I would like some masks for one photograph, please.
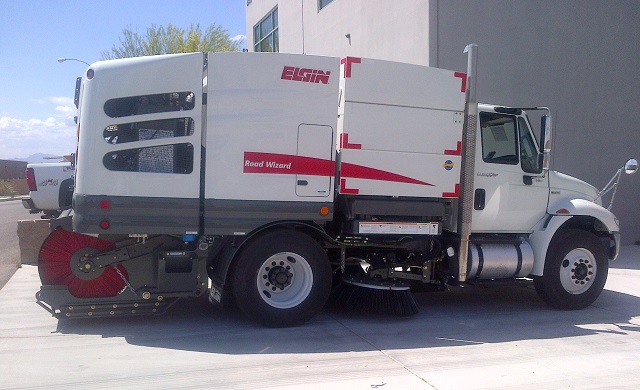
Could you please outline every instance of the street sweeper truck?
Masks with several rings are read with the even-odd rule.
[[[57,318],[161,313],[180,298],[207,296],[216,305],[234,304],[251,319],[268,326],[292,326],[308,320],[323,308],[334,289],[333,301],[358,309],[382,310],[404,315],[418,310],[410,291],[419,287],[532,280],[544,302],[561,309],[580,309],[593,303],[605,285],[609,260],[616,258],[620,244],[618,222],[593,186],[549,169],[552,136],[548,108],[517,108],[475,103],[475,46],[469,45],[467,73],[357,57],[336,58],[279,53],[191,53],[103,61],[91,64],[77,85],[78,141],[72,220],[56,219],[39,255],[40,288],[36,301]],[[633,172],[638,162],[629,161],[625,170]],[[542,120],[540,127],[531,122],[536,112]]]

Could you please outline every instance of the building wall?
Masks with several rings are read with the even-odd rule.
[[[628,157],[640,157],[640,126],[635,117],[640,106],[640,78],[636,76],[640,63],[640,23],[640,2],[636,0],[538,0],[399,0],[392,2],[357,0],[336,0],[318,12],[316,0],[254,0],[247,7],[247,46],[253,48],[252,27],[277,4],[279,10],[280,52],[332,55],[342,57],[348,55],[393,60],[464,71],[467,57],[461,52],[468,43],[478,43],[479,49],[477,96],[481,102],[520,106],[545,105],[551,107],[554,116],[555,138],[552,167],[602,188]],[[624,243],[628,244],[640,240],[640,212],[636,202],[640,191],[640,174],[623,178],[612,210],[620,220]]]
[[[253,52],[253,27],[268,13],[277,6],[279,15],[280,52],[314,54],[342,57],[349,56],[357,56],[398,61],[425,65],[429,63],[428,30],[429,0],[395,0],[392,7],[387,2],[366,0],[335,0],[324,8],[318,11],[318,0],[253,0],[247,7],[247,47]]]
[[[25,171],[27,166],[27,162],[10,160],[0,160],[0,179],[8,180],[11,179],[20,179],[25,178]]]
[[[466,56],[461,52],[468,43],[478,43],[478,74],[477,95],[479,101],[519,106],[548,105],[554,116],[555,140],[552,168],[584,180],[601,189],[627,158],[640,156],[640,123],[635,117],[640,106],[640,78],[636,76],[640,65],[640,25],[638,21],[640,2],[633,0],[566,1],[546,0],[533,1],[521,0],[432,0],[430,6],[430,65],[449,69],[462,70],[466,67]],[[623,242],[627,244],[640,240],[640,210],[638,203],[640,188],[640,174],[622,177],[612,210],[620,220]]]

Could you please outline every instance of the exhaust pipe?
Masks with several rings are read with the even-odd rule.
[[[462,139],[461,180],[461,188],[460,197],[458,205],[458,232],[460,236],[460,245],[458,259],[458,282],[465,282],[467,278],[467,268],[473,208],[474,186],[475,156],[477,131],[478,104],[476,97],[477,53],[478,44],[468,44],[463,52],[468,54],[466,89],[465,94],[465,107]]]

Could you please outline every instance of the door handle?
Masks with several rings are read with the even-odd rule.
[[[308,185],[308,181],[304,180],[298,180],[297,183],[297,185],[302,186],[304,186]]]
[[[528,175],[523,175],[523,184],[528,185],[532,185],[533,183],[533,177]]]
[[[474,203],[474,209],[477,210],[483,210],[485,207],[485,203],[486,191],[483,189],[477,189],[475,190]]]

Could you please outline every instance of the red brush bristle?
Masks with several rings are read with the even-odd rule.
[[[66,285],[72,295],[79,298],[110,297],[117,295],[125,288],[126,284],[114,267],[108,267],[95,279],[87,280],[81,279],[73,274],[70,263],[72,256],[78,251],[84,248],[93,248],[100,253],[115,249],[114,243],[89,236],[71,232],[58,228],[48,236],[41,248],[39,256],[39,275],[43,285]],[[128,273],[122,264],[118,264],[118,268],[125,278],[128,279]]]
[[[75,296],[83,298],[98,297],[109,297],[116,296],[125,289],[126,284],[118,274],[114,267],[110,267],[105,269],[101,275],[98,278],[90,280],[83,280],[74,276],[74,278],[67,285],[70,293]],[[124,277],[128,279],[128,275],[126,269],[120,264],[116,265]]]

